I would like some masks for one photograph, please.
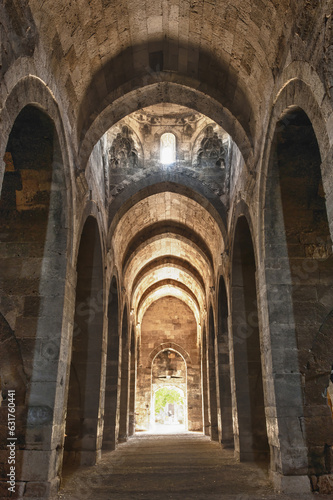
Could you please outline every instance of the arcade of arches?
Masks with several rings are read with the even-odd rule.
[[[45,2],[11,0],[0,5],[0,159],[1,174],[0,223],[0,389],[0,475],[1,497],[10,496],[10,484],[20,498],[51,498],[56,495],[68,468],[98,464],[105,453],[116,453],[120,443],[129,442],[134,436],[178,426],[183,432],[202,433],[232,454],[237,462],[264,462],[273,488],[280,493],[333,492],[333,385],[330,379],[333,360],[333,59],[332,0],[320,2],[291,1],[121,1]],[[14,390],[16,407],[15,478],[8,484],[8,415]]]

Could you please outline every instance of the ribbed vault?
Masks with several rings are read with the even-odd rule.
[[[130,207],[121,217],[112,235],[112,246],[119,271],[120,270],[131,308],[138,323],[140,323],[146,311],[152,303],[163,297],[170,296],[178,298],[190,307],[199,326],[205,311],[209,289],[214,283],[214,271],[219,263],[219,257],[225,247],[219,225],[220,221],[216,221],[208,210],[194,200],[180,194],[166,191],[146,197]]]
[[[166,297],[174,297],[179,299],[189,306],[193,313],[198,324],[200,324],[200,313],[199,308],[195,301],[188,292],[184,291],[178,286],[174,286],[172,285],[163,285],[159,287],[148,295],[141,303],[138,308],[138,323],[141,323],[145,313],[150,306],[161,298]]]
[[[126,213],[119,222],[115,231],[113,238],[113,245],[117,252],[118,256],[123,257],[130,243],[137,235],[141,231],[160,221],[171,223],[182,224],[193,233],[196,242],[199,234],[201,241],[206,241],[211,255],[214,255],[214,264],[217,264],[217,256],[223,251],[224,247],[221,232],[217,223],[209,212],[197,202],[182,195],[175,193],[166,192],[150,196],[139,202]],[[122,259],[116,263],[121,267]]]
[[[159,261],[167,258],[171,261],[174,259],[182,264],[183,267],[189,266],[194,267],[201,283],[209,281],[212,277],[212,269],[206,255],[199,250],[190,240],[176,238],[173,234],[168,233],[163,235],[156,241],[149,240],[140,245],[140,250],[133,254],[128,264],[124,269],[124,282],[126,288],[131,288],[136,277],[142,268],[142,263],[144,258],[145,265],[154,267]]]

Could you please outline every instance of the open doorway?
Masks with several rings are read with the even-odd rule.
[[[202,432],[203,426],[202,417],[201,368],[200,347],[198,341],[198,325],[193,312],[187,304],[175,297],[168,296],[157,300],[149,306],[143,315],[142,321],[136,331],[137,341],[137,381],[135,391],[135,432],[143,432],[152,431],[155,424],[155,416],[153,407],[155,391],[166,386],[178,387],[184,392],[186,400],[184,419],[186,430],[193,432]],[[180,344],[173,341],[179,335]]]
[[[165,434],[166,433],[184,432],[187,430],[186,371],[186,363],[179,353],[171,349],[167,349],[159,353],[155,358],[152,365],[152,402],[151,423],[150,427],[152,431]]]
[[[178,387],[172,386],[166,386],[155,391],[153,397],[154,419],[155,417],[154,425],[154,429],[156,432],[163,433],[185,432],[186,429],[185,424],[185,419],[186,401],[184,391]]]

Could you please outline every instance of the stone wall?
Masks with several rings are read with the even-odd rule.
[[[175,138],[175,150],[176,158],[172,165],[172,170],[181,175],[196,178],[216,196],[227,203],[228,197],[231,167],[235,168],[238,163],[237,152],[238,148],[231,138],[219,125],[200,113],[194,113],[190,108],[166,104],[147,107],[124,118],[106,132],[94,149],[103,160],[103,164],[106,168],[109,185],[109,199],[111,203],[126,187],[148,177],[153,173],[170,170],[170,166],[162,165],[160,159],[162,134],[171,131]],[[103,172],[100,167],[98,171]]]
[[[147,429],[148,423],[148,412],[150,416],[151,406],[152,363],[151,352],[167,349],[172,349],[179,353],[186,352],[187,386],[188,412],[188,430],[202,430],[200,357],[197,334],[197,325],[192,312],[182,301],[171,297],[166,297],[158,300],[148,308],[143,318],[141,327],[140,356],[138,363],[136,417],[137,429]]]

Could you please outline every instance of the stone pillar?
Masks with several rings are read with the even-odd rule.
[[[209,400],[208,377],[208,360],[207,362],[208,355],[207,348],[206,327],[205,323],[202,332],[201,364],[202,382],[202,394],[203,416],[203,420],[204,434],[210,437],[211,433],[211,424],[209,416]]]
[[[231,386],[230,379],[229,343],[228,332],[228,306],[225,286],[223,278],[221,276],[220,281],[218,301],[218,332],[216,342],[217,340],[217,355],[218,377],[219,388],[218,392],[219,396],[219,404],[221,424],[220,441],[223,448],[234,448],[234,442],[232,416]]]
[[[333,243],[333,179],[332,175],[333,153],[333,147],[332,147],[324,160],[321,165],[322,180],[325,194],[326,202],[326,207],[328,220],[330,231],[331,239]]]
[[[219,440],[218,412],[217,403],[217,378],[216,355],[216,337],[215,332],[213,311],[211,306],[209,317],[208,333],[208,338],[207,342],[208,346],[208,363],[209,385],[209,410],[211,426],[211,439],[215,441]]]
[[[138,367],[137,393],[136,402],[136,426],[138,430],[149,430],[150,421],[151,403],[151,367]]]
[[[202,432],[202,401],[200,377],[200,364],[193,365],[189,364],[187,366],[187,383],[188,405],[188,430],[190,431],[197,432],[195,431]]]
[[[38,319],[36,337],[36,347],[33,362],[30,390],[28,397],[28,411],[25,436],[26,446],[24,453],[19,452],[18,461],[21,461],[21,473],[20,480],[26,482],[25,491],[25,496],[31,497],[38,496],[46,498],[56,493],[59,487],[62,462],[63,445],[65,432],[64,407],[66,403],[66,387],[67,369],[71,353],[71,342],[75,296],[76,271],[68,267],[66,281],[60,273],[53,281],[47,280],[46,287],[49,291],[45,290],[43,311]]]
[[[272,480],[275,488],[279,491],[287,493],[306,493],[310,491],[310,483],[307,474],[308,465],[307,460],[307,449],[305,442],[303,419],[303,403],[298,362],[298,354],[291,298],[291,285],[282,284],[282,270],[287,268],[287,263],[282,263],[278,269],[276,259],[266,262],[266,267],[261,265],[258,273],[259,295],[259,316],[262,334],[261,340],[264,361],[263,366],[263,375],[267,425],[271,461],[270,466]]]
[[[137,351],[136,336],[134,327],[132,327],[131,334],[131,345],[130,376],[130,384],[129,407],[129,428],[128,433],[131,437],[135,432],[135,409],[136,387],[136,381],[137,359]]]
[[[119,395],[118,387],[119,377],[119,356],[120,350],[119,327],[118,292],[116,280],[117,279],[113,278],[110,287],[108,303],[108,310],[107,314],[108,318],[107,347],[106,375],[105,386],[104,415],[103,449],[108,450],[114,450],[116,446],[116,440],[117,436],[116,427],[116,419]]]

